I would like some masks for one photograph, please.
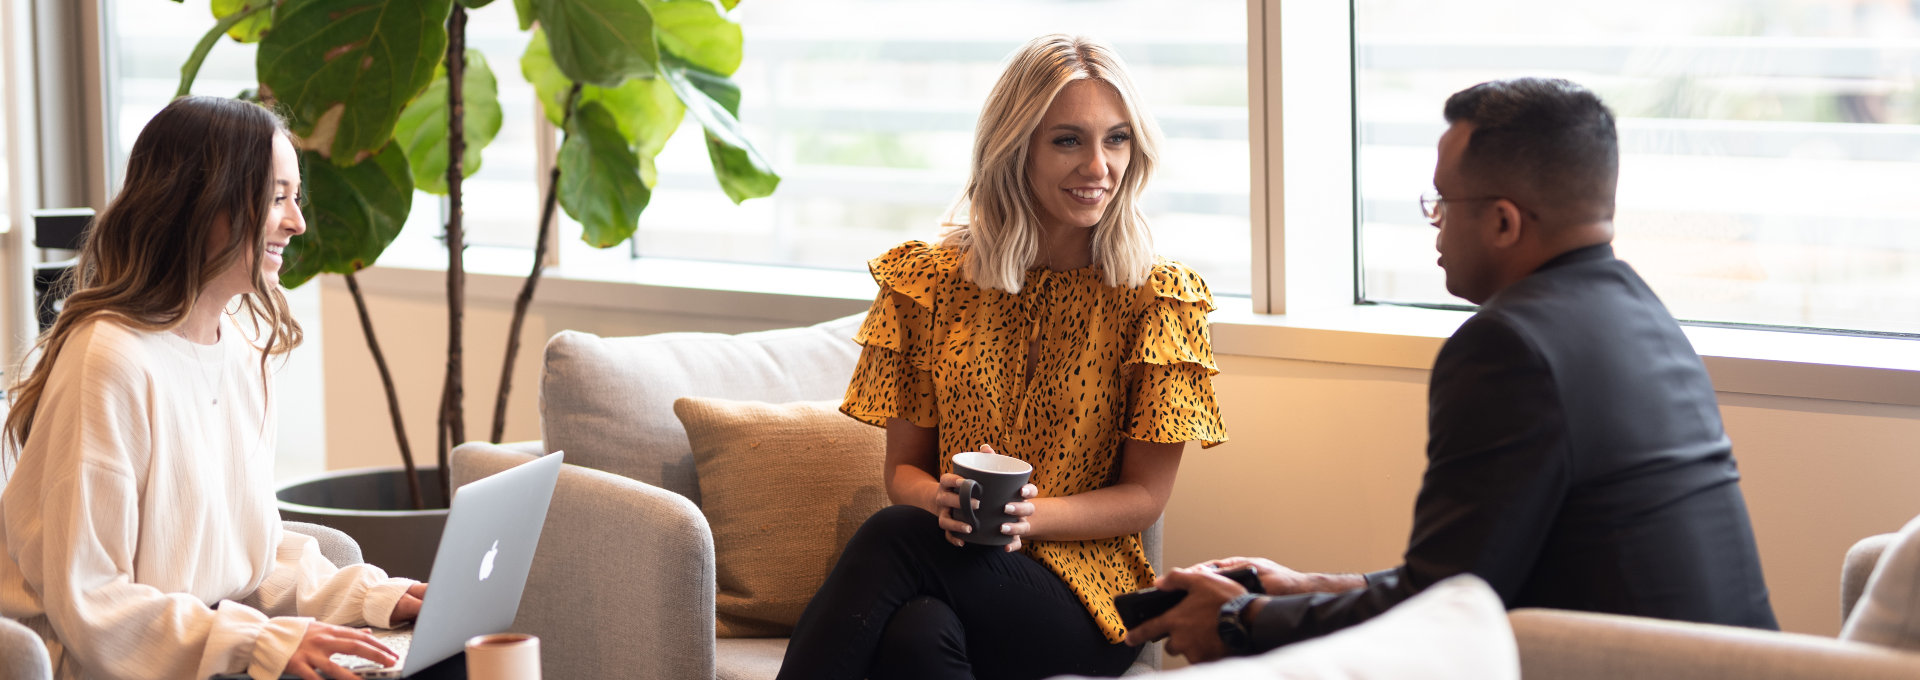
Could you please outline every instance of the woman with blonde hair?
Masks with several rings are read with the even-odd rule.
[[[1138,200],[1158,159],[1159,132],[1140,104],[1123,64],[1111,48],[1083,37],[1049,34],[1018,49],[990,94],[977,125],[970,179],[939,246],[910,241],[869,262],[881,290],[855,340],[865,347],[841,411],[887,430],[885,483],[893,505],[871,517],[853,537],[795,627],[780,678],[1037,678],[1066,673],[1119,676],[1139,652],[1128,646],[1111,598],[1154,581],[1139,535],[1157,521],[1171,493],[1185,442],[1219,443],[1226,440],[1209,379],[1216,371],[1208,339],[1209,291],[1197,273],[1157,256]],[[971,528],[945,515],[960,504],[951,456],[977,448],[1031,463],[1031,482],[1005,511],[1017,519],[995,529],[1014,538],[1005,548],[971,545],[953,537]]]
[[[283,251],[304,229],[298,159],[282,120],[257,104],[214,97],[184,97],[170,103],[142,130],[130,153],[123,190],[90,226],[63,311],[37,344],[39,361],[11,388],[3,448],[16,451],[0,504],[0,615],[17,619],[42,635],[61,680],[157,678],[201,680],[215,674],[246,672],[255,678],[356,679],[330,657],[339,652],[391,665],[392,651],[352,625],[387,626],[416,617],[426,586],[365,564],[338,569],[322,556],[314,539],[282,530],[271,491],[277,423],[268,359],[297,347],[302,337],[277,284]]]

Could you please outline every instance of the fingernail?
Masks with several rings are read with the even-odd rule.
[[[1004,534],[1010,534],[1012,525],[1010,524],[1003,524],[1001,527],[1001,532]]]
[[[973,527],[969,526],[965,526],[967,527],[963,527],[962,533],[971,533]]]
[[[1008,514],[1012,514],[1015,512],[1015,508],[1013,504],[1008,504],[1003,511]]]

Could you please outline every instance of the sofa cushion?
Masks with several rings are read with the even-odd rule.
[[[757,639],[723,639],[716,642],[715,680],[775,680],[783,663],[785,651],[789,641],[784,638],[761,638]]]
[[[718,637],[783,637],[790,634],[800,615],[835,564],[844,545],[869,516],[888,505],[883,477],[886,443],[885,431],[841,415],[836,400],[774,404],[693,397],[678,399],[673,408],[685,428],[697,469],[704,512],[713,536],[717,582],[716,625]]]
[[[1905,525],[1883,552],[1868,581],[1864,593],[1843,628],[1839,639],[1877,644],[1888,647],[1920,651],[1920,516]]]
[[[1483,580],[1468,573],[1441,581],[1376,618],[1331,635],[1287,646],[1261,655],[1224,660],[1159,674],[1171,680],[1285,679],[1294,680],[1396,680],[1415,677],[1425,680],[1520,680],[1519,655],[1502,601]]]
[[[568,463],[610,472],[682,494],[697,503],[701,501],[687,438],[671,407],[675,399],[688,396],[779,402],[841,398],[850,380],[861,348],[850,340],[864,314],[807,327],[734,335],[706,333],[669,333],[638,337],[606,338],[570,331],[558,333],[546,346],[540,389],[541,427],[545,451],[565,450]]]

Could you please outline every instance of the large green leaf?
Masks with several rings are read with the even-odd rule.
[[[373,264],[400,231],[410,211],[413,191],[405,157],[397,147],[391,144],[362,163],[341,169],[310,150],[301,152],[301,162],[304,167],[306,204],[302,209],[307,222],[307,232],[292,239],[286,250],[280,279],[286,288],[296,288],[320,273],[352,273]]]
[[[272,9],[258,12],[242,20],[227,31],[227,35],[238,42],[247,43],[258,42],[272,26]],[[210,7],[212,15],[218,19],[248,10],[255,6],[271,3],[273,0],[211,0]]]
[[[615,120],[622,135],[633,147],[640,161],[642,179],[649,188],[658,185],[654,160],[680,125],[686,109],[666,80],[659,78],[629,80],[617,88],[584,87],[582,94],[582,102],[597,102],[606,108]]]
[[[352,165],[388,142],[401,111],[430,80],[446,46],[445,23],[453,0],[288,0],[276,10],[274,30],[268,32],[258,51],[256,68],[265,93],[281,103],[290,116],[292,130],[304,139],[303,148],[315,149],[341,167]]]
[[[781,178],[746,138],[737,117],[740,95],[738,86],[726,77],[702,71],[670,59],[663,67],[662,73],[689,112],[705,129],[707,146],[716,177],[729,198],[737,204],[747,199],[770,196],[777,188]]]
[[[549,121],[556,126],[564,125],[567,104],[566,99],[573,84],[559,69],[553,60],[544,29],[536,27],[520,62],[523,77],[536,88],[536,96]]]
[[[615,120],[621,134],[634,147],[640,161],[641,175],[648,188],[658,183],[654,159],[678,127],[685,114],[685,108],[664,78],[632,78],[614,89],[587,85],[582,88],[581,102],[599,102]],[[556,125],[564,125],[568,97],[573,84],[552,61],[544,33],[536,28],[521,61],[522,73],[535,87],[537,96],[548,119]]]
[[[533,0],[514,0],[514,5],[520,30],[526,30],[533,26],[536,17],[532,5]]]
[[[470,9],[479,9],[489,4],[494,0],[458,0],[459,4]]]
[[[416,188],[439,196],[448,192],[446,177],[448,158],[448,81],[446,68],[443,64],[435,70],[434,81],[402,112],[393,137],[404,149]],[[482,54],[476,50],[468,50],[463,92],[463,125],[466,143],[462,166],[462,177],[470,177],[481,167],[482,149],[491,142],[501,127],[502,113],[497,97],[496,80]]]
[[[730,76],[738,69],[742,58],[743,35],[740,26],[722,16],[711,0],[648,0],[647,4],[653,15],[661,48],[679,58],[707,71]]]
[[[639,161],[608,111],[597,101],[580,105],[567,122],[566,138],[559,152],[560,183],[558,199],[568,214],[585,228],[582,239],[595,247],[608,248],[625,241],[637,231],[639,217],[650,200],[650,190],[639,178]]]
[[[646,77],[655,71],[659,57],[654,38],[653,18],[642,0],[537,0],[534,4],[536,15],[547,36],[552,57],[559,69],[571,80],[588,84],[612,87],[631,77]]]

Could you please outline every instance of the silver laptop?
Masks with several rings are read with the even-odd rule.
[[[410,676],[462,651],[468,638],[507,631],[514,621],[563,459],[563,452],[557,452],[456,489],[433,566],[428,593],[413,627],[369,631],[398,654],[400,662],[391,668],[351,655],[335,654],[333,660],[363,678],[397,678]]]

